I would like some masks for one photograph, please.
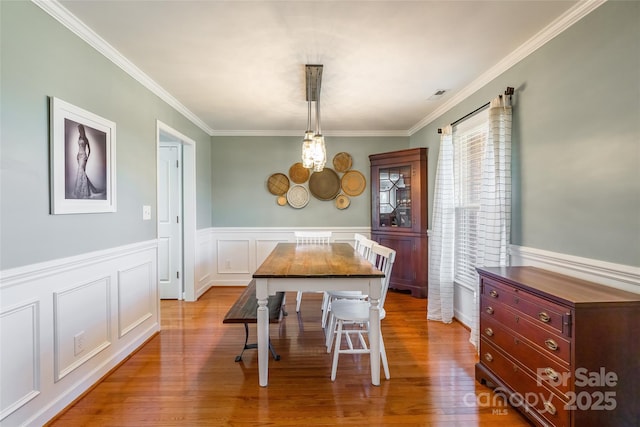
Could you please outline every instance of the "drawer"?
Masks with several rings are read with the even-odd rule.
[[[558,358],[565,363],[569,364],[571,360],[572,342],[556,332],[540,326],[538,322],[533,321],[530,317],[525,315],[509,306],[500,303],[483,295],[481,298],[481,313],[486,315],[489,318],[493,318],[507,327],[525,337],[538,347],[540,351]]]
[[[566,427],[570,425],[570,411],[565,408],[566,402],[557,395],[541,385],[518,364],[514,362],[497,348],[491,345],[483,336],[480,343],[480,363],[491,371],[512,390],[518,390],[514,396],[509,397],[508,402],[515,406],[527,404],[554,426],[559,427]],[[494,390],[499,391],[499,387]],[[523,408],[518,408],[523,411]]]
[[[555,390],[566,398],[566,393],[570,391],[570,372],[569,365],[562,363],[542,352],[532,343],[518,335],[486,314],[481,313],[481,328],[480,332],[483,338],[501,349],[523,365],[524,367],[529,369],[529,374],[539,379]]]
[[[544,299],[524,290],[484,277],[482,279],[482,295],[495,301],[498,301],[515,309],[531,317],[534,322],[545,328],[556,331],[563,335],[570,336],[571,332],[571,315],[570,310],[566,307]]]

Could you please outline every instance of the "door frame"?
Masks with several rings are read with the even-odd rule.
[[[183,239],[182,246],[183,268],[183,300],[188,301],[196,301],[195,267],[196,263],[195,257],[196,239],[196,190],[195,141],[157,119],[156,122],[156,211],[159,198],[159,180],[157,163],[159,158],[161,132],[174,138],[182,144],[182,204],[183,208],[182,219]],[[156,220],[156,236],[159,236],[159,225]]]

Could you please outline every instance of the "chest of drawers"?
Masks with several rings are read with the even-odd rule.
[[[490,386],[537,425],[561,427],[616,426],[640,426],[640,335],[640,294],[627,292],[532,267],[507,267],[503,268],[479,268],[480,284],[480,359],[476,367],[476,379]]]

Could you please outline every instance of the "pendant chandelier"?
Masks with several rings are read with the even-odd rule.
[[[326,162],[326,150],[320,122],[320,93],[323,65],[306,65],[306,97],[308,105],[308,114],[307,129],[304,135],[302,150],[302,161],[303,167],[311,169],[317,172],[322,171]],[[311,118],[312,108],[311,103],[315,101],[316,105],[315,124],[315,131],[311,130],[312,122]]]

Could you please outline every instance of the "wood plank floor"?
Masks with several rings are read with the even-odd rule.
[[[223,317],[243,289],[234,287],[215,287],[206,292],[198,302],[161,301],[162,331],[82,398],[51,422],[50,426],[148,426],[333,425],[498,426],[505,427],[530,425],[514,408],[492,404],[490,390],[474,381],[475,348],[468,343],[469,333],[459,322],[448,325],[426,321],[426,300],[413,298],[407,294],[390,291],[386,303],[387,316],[382,325],[391,373],[391,380],[382,379],[379,387],[370,386],[369,355],[341,355],[336,382],[330,382],[331,358],[324,346],[324,337],[320,324],[321,294],[305,294],[300,315],[295,314],[295,292],[287,295],[289,314],[282,323],[271,326],[272,343],[281,356],[281,361],[270,360],[269,387],[258,387],[257,350],[245,350],[242,363],[233,362],[244,341],[243,325],[222,324]],[[250,341],[255,342],[255,325],[250,325]]]

